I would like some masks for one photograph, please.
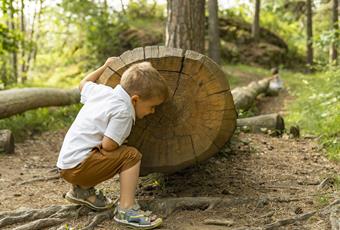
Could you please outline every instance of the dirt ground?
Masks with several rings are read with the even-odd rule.
[[[219,205],[211,209],[200,209],[178,210],[165,219],[162,229],[192,230],[197,229],[263,229],[267,225],[276,221],[299,216],[314,210],[319,210],[336,200],[340,198],[339,183],[340,169],[340,163],[330,162],[325,156],[325,152],[317,143],[317,139],[312,137],[303,137],[296,139],[291,139],[286,135],[279,137],[273,137],[263,134],[253,134],[237,132],[232,139],[229,146],[205,163],[182,171],[172,175],[164,176],[164,180],[155,186],[141,186],[138,191],[138,198],[191,197],[215,197],[244,200],[227,206]],[[12,155],[0,155],[0,212],[26,208],[42,208],[57,204],[69,204],[62,196],[69,189],[69,185],[61,179],[34,182],[27,184],[20,184],[31,179],[58,175],[50,170],[55,166],[58,154],[66,129],[53,132],[48,132],[21,143],[16,143],[16,152]],[[329,214],[323,215],[317,213],[307,220],[295,222],[282,227],[275,227],[271,229],[289,229],[310,230],[331,229]],[[292,99],[286,91],[276,98],[260,98],[257,103],[260,113],[279,112],[284,113],[285,103]],[[117,176],[99,186],[111,198],[117,197],[119,193]],[[112,220],[107,220],[95,229],[126,229],[116,224]],[[66,222],[76,229],[81,229],[87,221],[85,217]],[[223,226],[203,224],[208,219],[224,220],[228,223]],[[14,229],[15,224],[3,229]]]

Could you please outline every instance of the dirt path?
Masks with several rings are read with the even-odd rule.
[[[213,229],[256,229],[281,219],[289,218],[322,208],[333,201],[340,198],[339,187],[340,165],[327,160],[323,151],[317,144],[315,139],[302,138],[298,139],[275,138],[259,134],[237,133],[231,141],[230,146],[204,164],[190,168],[170,176],[166,176],[164,181],[158,186],[146,189],[141,188],[138,193],[138,198],[153,197],[159,198],[166,197],[220,197],[234,199],[244,198],[245,202],[227,206],[220,206],[207,210],[177,210],[166,219],[162,229]],[[55,172],[48,172],[54,167],[66,129],[55,132],[48,132],[27,141],[16,145],[16,154],[7,156],[0,154],[0,211],[13,210],[25,207],[36,208],[46,207],[55,204],[68,204],[61,196],[70,188],[62,179],[36,182],[29,184],[19,185],[24,181],[43,176],[55,176]],[[316,214],[307,220],[294,223],[278,229],[316,229],[331,229],[329,215],[320,216]],[[114,199],[119,194],[117,177],[98,186]],[[266,99],[266,108],[261,108],[260,112],[274,112],[270,110],[275,103],[275,111],[282,107],[288,95],[282,94],[280,98]],[[219,219],[229,221],[229,226],[204,225],[203,221],[209,218]],[[126,229],[117,225],[111,220],[103,223],[98,229]],[[79,230],[86,222],[86,218],[79,218],[67,223]],[[326,178],[330,178],[323,188],[318,189],[318,185]],[[13,229],[13,225],[6,229]]]

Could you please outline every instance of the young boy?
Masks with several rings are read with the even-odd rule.
[[[111,87],[94,83],[113,59],[109,58],[104,65],[88,75],[80,82],[81,101],[84,105],[67,133],[64,140],[57,163],[61,176],[73,186],[66,195],[66,199],[74,203],[85,205],[95,210],[101,210],[112,208],[113,202],[94,189],[95,186],[119,173],[120,177],[120,198],[116,208],[115,220],[120,223],[139,228],[150,229],[161,225],[163,219],[149,216],[147,212],[143,212],[135,201],[135,193],[138,180],[141,161],[141,154],[137,149],[122,144],[128,136],[135,121],[136,117],[140,119],[147,115],[155,112],[155,107],[164,102],[168,96],[168,88],[164,79],[157,70],[153,68],[149,62],[145,62],[133,65],[124,72],[121,78],[120,84],[113,89]]]

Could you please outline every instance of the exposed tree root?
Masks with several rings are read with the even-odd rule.
[[[207,210],[211,209],[217,206],[229,206],[238,205],[254,201],[254,199],[246,198],[233,198],[211,197],[183,197],[179,198],[169,198],[150,200],[140,200],[139,203],[143,208],[151,210],[164,217],[168,216],[177,210],[195,210],[193,209]]]
[[[337,199],[330,204],[323,208],[319,211],[314,210],[291,218],[282,219],[270,224],[265,225],[264,228],[266,230],[276,229],[279,227],[295,223],[295,222],[308,220],[311,217],[317,213],[320,215],[325,215],[330,213],[330,222],[332,226],[332,230],[333,230],[333,226],[338,227],[337,225],[339,225],[339,221],[336,217],[336,208],[339,207],[340,201],[340,199]],[[334,228],[337,229],[339,228]]]
[[[64,230],[68,228],[64,225],[68,221],[83,216],[89,215],[90,219],[82,229],[89,230],[93,230],[96,226],[100,225],[103,221],[112,219],[114,215],[114,209],[112,209],[100,212],[94,212],[90,209],[84,206],[76,205],[56,205],[41,209],[30,209],[0,212],[0,228],[7,227],[14,225],[21,225],[11,229],[20,230],[33,230],[62,225],[53,229]],[[183,197],[179,198],[169,198],[149,200],[139,200],[140,205],[144,208],[152,211],[164,217],[166,217],[178,210],[195,210],[193,209],[208,210],[217,207],[223,206],[228,207],[245,204],[251,202],[255,203],[259,199],[249,198],[236,198],[214,197]],[[337,199],[330,204],[318,211],[314,210],[291,218],[282,219],[266,225],[262,228],[267,230],[274,229],[301,221],[305,221],[317,213],[320,215],[330,215],[329,219],[333,230],[339,228],[339,221],[338,214],[340,210],[340,199]],[[231,222],[216,221],[213,223],[208,224],[223,225],[232,225]],[[266,198],[267,201],[276,202],[281,202],[282,198],[275,197],[273,198]]]
[[[309,219],[312,216],[316,213],[316,211],[312,211],[307,213],[299,215],[298,215],[292,218],[290,218],[279,220],[273,223],[265,225],[264,228],[266,230],[278,229],[278,227],[279,227],[294,223],[298,221],[301,221]]]
[[[31,209],[12,211],[4,212],[0,212],[0,228],[9,226],[15,224],[17,225],[22,223],[22,225],[12,229],[19,230],[30,230],[41,229],[58,225],[64,223],[68,220],[72,219],[76,219],[81,216],[92,215],[90,220],[83,229],[89,230],[93,229],[105,220],[113,217],[114,213],[113,209],[108,210],[101,212],[94,212],[90,209],[84,206],[76,205],[55,205],[47,208],[39,209]],[[64,224],[57,229],[65,229]]]

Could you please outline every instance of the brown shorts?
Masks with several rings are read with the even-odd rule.
[[[117,149],[113,151],[104,151],[101,147],[97,147],[93,148],[87,158],[74,168],[61,170],[60,173],[61,177],[67,181],[72,184],[81,186],[86,187],[92,187],[100,183],[113,177],[114,175],[130,168],[136,164],[141,160],[142,155],[136,148],[124,145],[122,145]]]

